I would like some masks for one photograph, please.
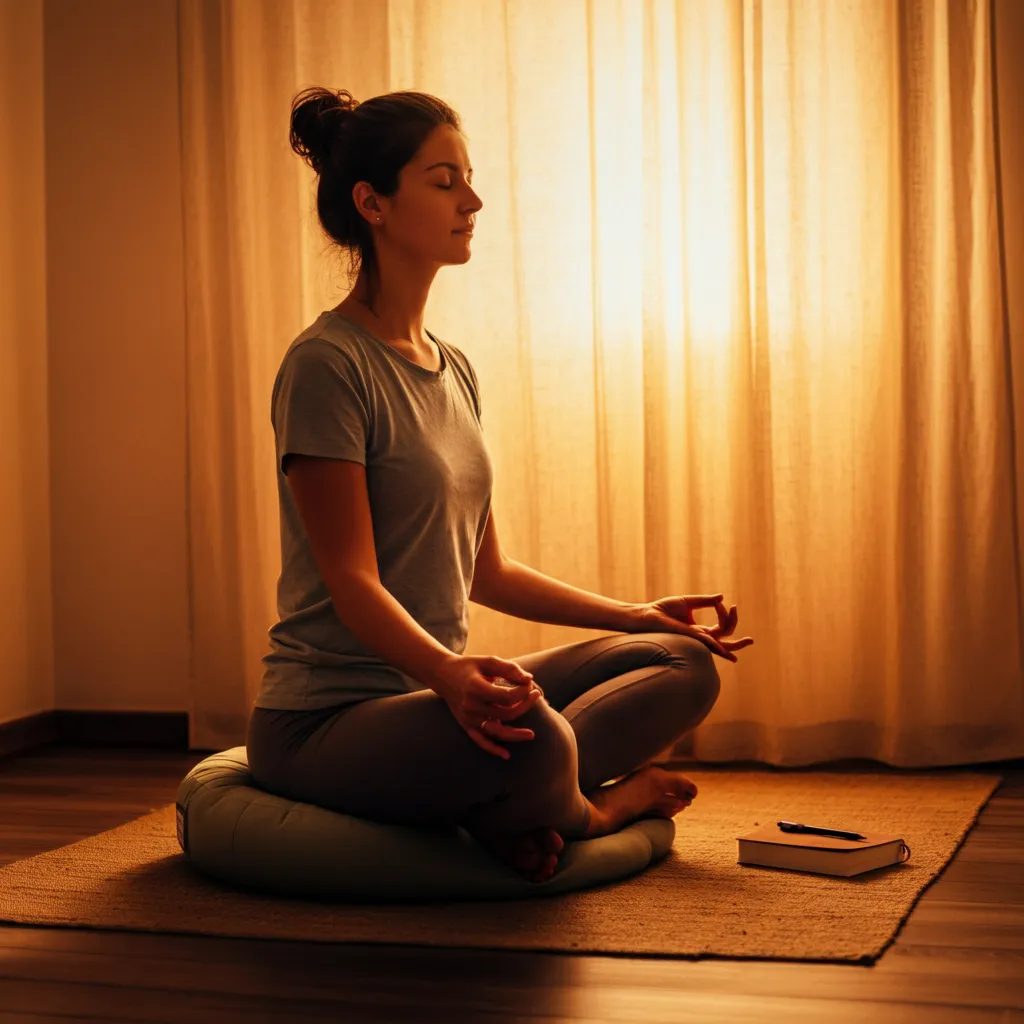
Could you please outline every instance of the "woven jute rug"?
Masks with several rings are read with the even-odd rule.
[[[198,872],[181,852],[176,839],[173,803],[111,830],[0,868],[0,920],[21,924],[252,938],[498,948],[673,957],[711,956],[873,962],[891,942],[919,896],[949,862],[1002,778],[996,774],[934,771],[709,770],[681,765],[700,790],[693,804],[677,816],[675,846],[666,858],[636,876],[583,891],[511,901],[441,904],[353,905],[242,892]],[[738,836],[779,818],[900,835],[912,849],[909,861],[848,879],[737,864]]]

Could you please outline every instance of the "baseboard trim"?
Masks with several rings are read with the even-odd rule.
[[[0,725],[0,760],[25,753],[48,744],[89,747],[154,749],[189,752],[189,721],[187,712],[141,712],[54,710],[28,716]],[[692,736],[686,736],[673,746],[661,752],[656,759],[658,763],[671,766],[732,767],[748,767],[754,770],[772,770],[770,766],[757,762],[729,762],[702,764],[692,754]],[[1007,760],[955,766],[991,771],[1024,769],[1024,757]],[[871,766],[866,760],[851,762]],[[846,762],[829,762],[834,767]]]
[[[118,748],[137,748],[187,751],[189,739],[188,712],[141,712],[54,710],[28,716],[0,725],[0,758],[15,756],[46,744],[55,743],[77,746]]]

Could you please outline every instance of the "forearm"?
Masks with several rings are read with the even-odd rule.
[[[338,618],[365,646],[380,656],[384,661],[427,686],[438,690],[437,670],[455,655],[420,626],[406,610],[380,582],[365,575],[353,574],[330,581],[328,587]]]
[[[637,605],[607,598],[566,584],[511,559],[506,559],[504,567],[491,578],[478,594],[475,586],[473,601],[515,617],[544,623],[618,631],[629,631]]]

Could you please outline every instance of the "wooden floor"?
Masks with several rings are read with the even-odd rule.
[[[743,960],[679,960],[398,946],[298,943],[0,925],[0,1021],[213,1021],[504,1021],[755,1022],[1024,1022],[1024,769],[984,765],[1007,776],[950,866],[924,894],[893,943],[874,966]],[[49,747],[0,762],[0,865],[104,831],[173,801],[179,780],[205,755]]]

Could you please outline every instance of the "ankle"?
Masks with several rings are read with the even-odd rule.
[[[586,839],[607,835],[616,830],[615,823],[612,815],[607,809],[592,801],[588,797],[584,796],[589,812],[588,824],[582,837]]]

